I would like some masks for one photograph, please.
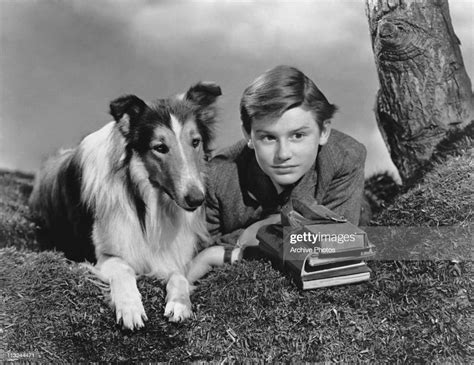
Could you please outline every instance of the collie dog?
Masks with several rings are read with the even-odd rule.
[[[143,327],[147,318],[136,283],[136,275],[150,275],[165,281],[167,294],[164,314],[171,321],[181,321],[191,316],[190,285],[186,277],[189,264],[196,251],[196,243],[208,239],[203,204],[205,197],[204,173],[206,156],[209,151],[216,115],[215,101],[221,93],[221,88],[213,83],[201,82],[191,87],[186,93],[170,98],[148,103],[133,95],[122,96],[110,103],[110,112],[115,120],[84,138],[76,148],[65,150],[48,160],[37,176],[30,200],[31,207],[41,220],[54,246],[65,252],[66,257],[77,261],[85,258],[96,263],[93,270],[99,278],[110,285],[111,302],[115,308],[117,322],[131,330]]]

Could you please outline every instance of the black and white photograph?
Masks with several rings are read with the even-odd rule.
[[[2,299],[0,361],[30,363],[190,363],[472,363],[474,359],[474,267],[473,263],[474,155],[474,1],[465,0],[0,0],[0,290]]]

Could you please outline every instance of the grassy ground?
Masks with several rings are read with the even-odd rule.
[[[27,356],[31,359],[59,362],[84,361],[239,361],[250,359],[272,362],[331,361],[406,362],[472,362],[474,341],[473,308],[473,262],[468,260],[458,265],[445,261],[372,261],[369,265],[373,270],[373,278],[367,283],[302,292],[296,289],[290,280],[264,261],[249,261],[216,270],[202,280],[192,296],[195,319],[179,324],[169,324],[162,315],[164,308],[164,290],[160,283],[148,278],[139,280],[139,286],[149,319],[146,328],[134,333],[124,332],[115,325],[113,312],[107,303],[106,295],[79,265],[67,261],[60,254],[52,252],[36,252],[35,229],[25,205],[31,179],[21,174],[2,173],[0,177],[0,241],[5,248],[1,250],[0,262],[3,317],[1,330],[4,360]],[[375,224],[421,226],[443,224],[472,225],[473,188],[472,184],[473,158],[472,149],[460,156],[452,157],[433,167],[425,177],[379,216]]]

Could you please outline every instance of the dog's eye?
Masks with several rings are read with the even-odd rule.
[[[192,141],[192,145],[195,149],[196,148],[200,145],[201,141],[202,140],[198,138],[194,138]]]
[[[155,151],[162,154],[165,154],[170,151],[169,150],[168,146],[167,146],[164,144],[159,144],[153,147],[154,152]]]

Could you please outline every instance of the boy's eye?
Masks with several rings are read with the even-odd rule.
[[[152,149],[156,152],[157,152],[161,154],[167,154],[165,153],[169,152],[169,147],[167,145],[163,144],[157,144],[159,145],[155,145]]]
[[[261,140],[265,142],[275,141],[275,137],[271,135],[264,135],[260,137]]]
[[[300,139],[304,137],[306,135],[303,133],[297,132],[299,133],[294,133],[293,136],[294,139]]]

